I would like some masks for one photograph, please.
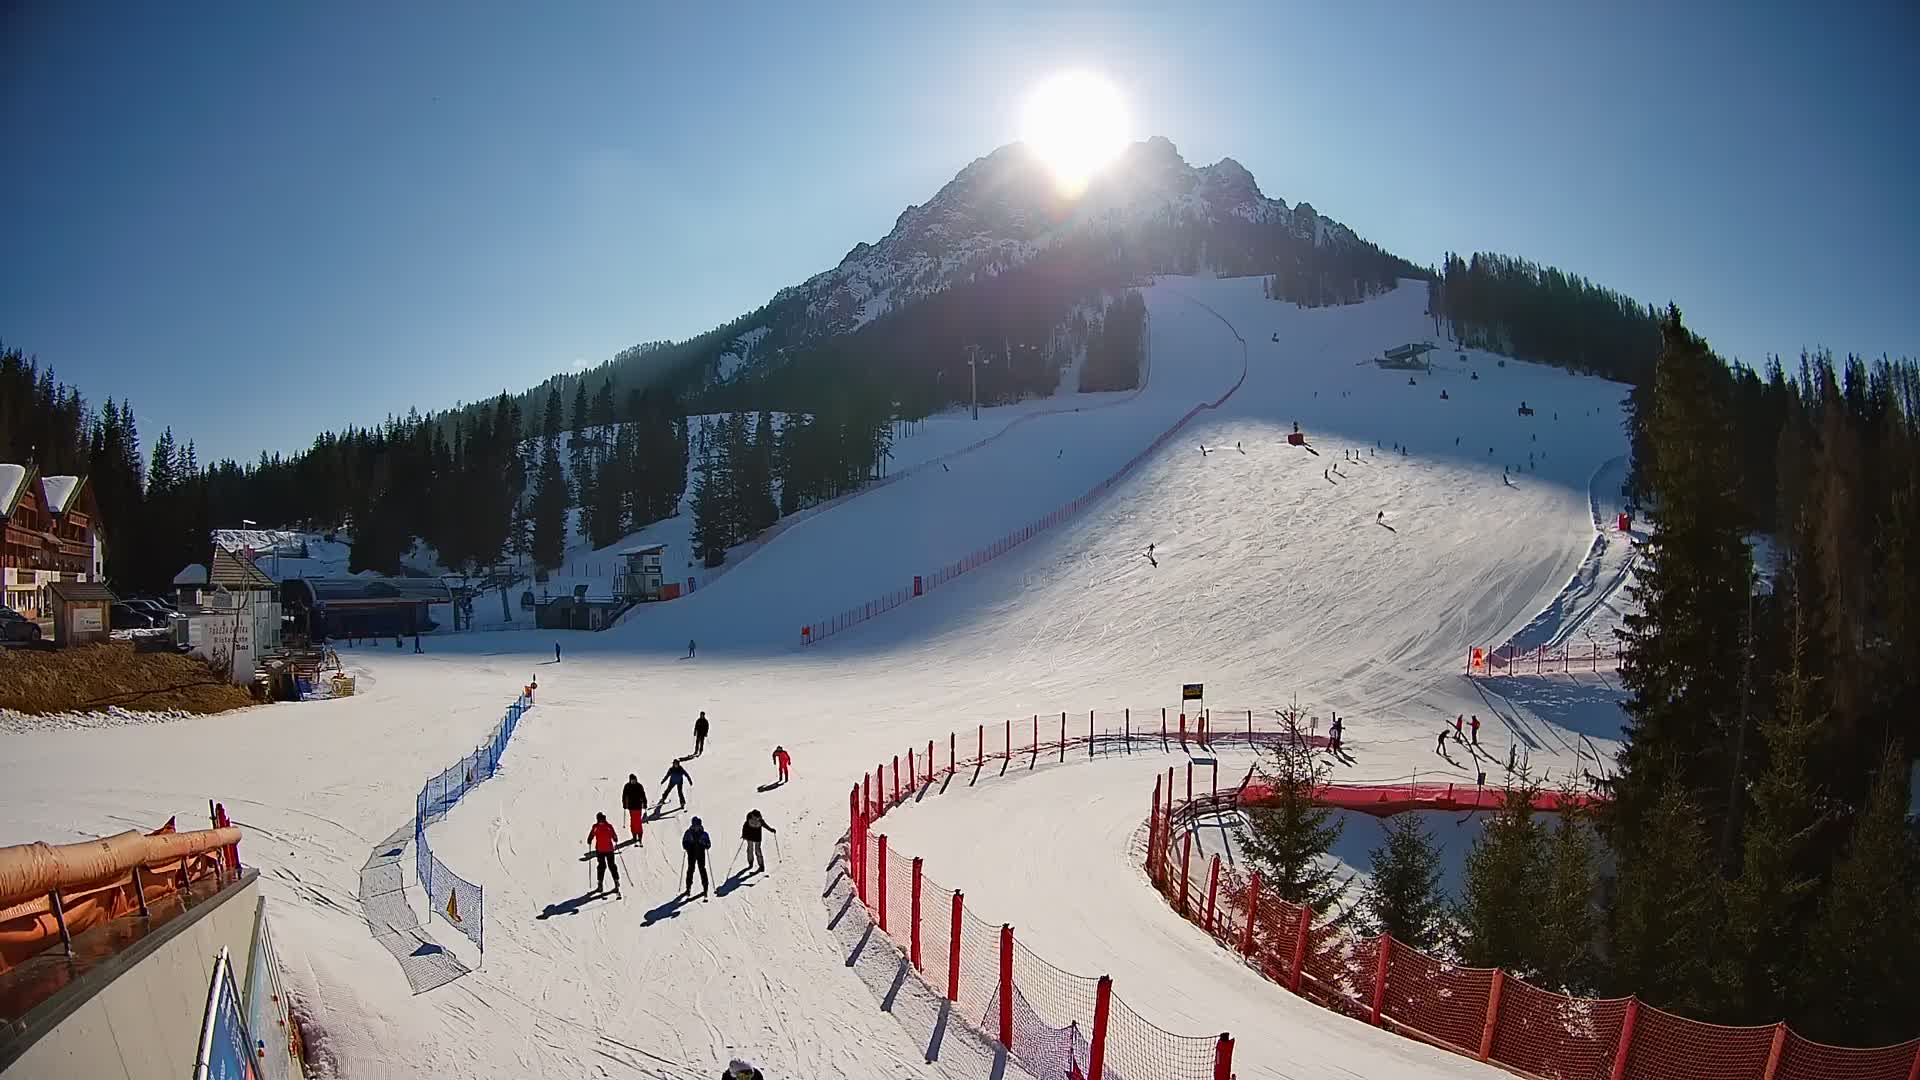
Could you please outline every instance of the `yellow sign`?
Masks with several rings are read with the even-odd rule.
[[[1203,684],[1198,683],[1183,684],[1182,701],[1194,701],[1203,699]]]
[[[445,910],[448,920],[457,925],[462,922],[457,906],[457,892],[450,890],[448,903]]]

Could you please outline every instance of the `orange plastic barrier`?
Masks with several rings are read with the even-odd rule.
[[[143,892],[148,906],[191,882],[217,875],[228,868],[227,850],[240,842],[241,829],[231,827],[193,832],[146,835],[132,831],[64,846],[35,843],[0,848],[0,974],[60,941],[60,920],[64,919],[68,935],[76,935],[102,923],[140,911]],[[52,894],[59,893],[60,913],[56,915]]]

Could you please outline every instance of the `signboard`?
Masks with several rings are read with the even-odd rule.
[[[198,1058],[194,1073],[195,1080],[257,1080],[258,1074],[254,1067],[253,1044],[248,1035],[227,951],[224,947],[217,960],[202,1029]]]
[[[98,632],[104,629],[103,610],[96,606],[80,606],[76,605],[70,611],[72,629],[74,633]]]
[[[209,662],[216,667],[229,671],[230,678],[234,683],[243,685],[252,681],[254,670],[254,629],[252,612],[238,608],[231,614],[222,614],[207,620],[204,650]]]
[[[1182,697],[1182,702],[1203,700],[1203,683],[1198,683],[1183,684]]]

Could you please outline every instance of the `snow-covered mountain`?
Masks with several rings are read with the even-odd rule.
[[[1004,146],[966,166],[925,204],[907,207],[886,237],[856,244],[837,265],[779,293],[747,324],[752,328],[727,345],[711,360],[710,381],[722,383],[780,354],[833,335],[847,333],[933,293],[1017,267],[1067,240],[1112,236],[1118,244],[1224,229],[1288,234],[1321,249],[1363,244],[1349,228],[1319,215],[1311,205],[1267,196],[1247,169],[1230,157],[1199,168],[1187,162],[1168,138],[1156,137],[1134,144],[1095,177],[1078,197],[1063,197],[1042,160],[1021,142]],[[1265,268],[1235,267],[1233,273],[1263,272]]]

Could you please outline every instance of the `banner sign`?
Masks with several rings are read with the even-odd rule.
[[[252,1041],[248,1035],[227,951],[224,947],[217,961],[209,994],[208,1008],[203,1024],[195,1080],[259,1080],[254,1064]]]
[[[1203,700],[1203,683],[1198,683],[1183,684],[1182,695],[1182,702]]]

